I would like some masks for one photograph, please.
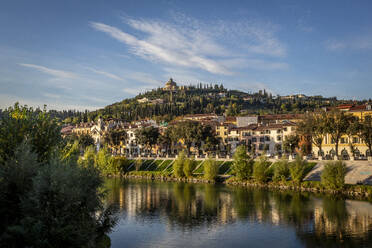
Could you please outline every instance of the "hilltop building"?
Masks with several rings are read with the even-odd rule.
[[[171,77],[168,81],[168,83],[167,81],[164,88],[163,86],[163,90],[168,91],[174,91],[178,90],[178,87],[175,81],[174,82],[172,78]]]

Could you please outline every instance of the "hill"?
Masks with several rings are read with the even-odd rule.
[[[219,115],[223,114],[230,116],[253,114],[259,114],[300,113],[324,107],[333,106],[345,103],[350,103],[351,101],[339,100],[335,97],[329,98],[325,98],[321,96],[306,96],[302,94],[287,96],[274,96],[264,90],[253,93],[249,93],[237,90],[231,90],[227,89],[222,85],[202,84],[187,86],[178,86],[171,78],[166,84],[164,88],[158,88],[136,96],[110,105],[98,110],[87,113],[87,118],[92,120],[100,116],[104,118],[115,118],[130,121],[148,118],[167,121],[171,120],[176,117],[188,114],[192,114],[215,113]]]

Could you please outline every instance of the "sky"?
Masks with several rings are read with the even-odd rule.
[[[311,1],[299,0],[202,1],[182,0],[132,1],[126,0],[114,1],[94,0],[84,1],[66,0],[62,1],[52,0],[1,0],[0,5],[0,108],[6,108],[17,102],[31,106],[42,106],[46,104],[49,109],[63,109],[94,110],[154,88],[161,87],[171,77],[180,85],[203,83],[222,83],[226,88],[254,92],[264,89],[274,94],[285,95],[301,93],[308,95],[336,96],[341,99],[367,99],[372,97],[372,1],[368,0],[315,0]]]

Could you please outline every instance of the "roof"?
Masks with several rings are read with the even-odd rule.
[[[296,124],[294,123],[289,122],[289,123],[272,124],[268,125],[258,126],[255,130],[259,131],[271,129],[277,129],[286,127],[291,126],[296,126]]]
[[[295,119],[300,119],[304,117],[304,114],[276,114],[272,115],[263,115],[259,116],[259,119],[262,120],[278,120]]]

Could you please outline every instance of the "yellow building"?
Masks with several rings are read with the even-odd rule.
[[[176,81],[175,83],[171,77],[168,82],[167,81],[164,88],[163,86],[163,90],[172,91],[174,91],[178,89],[178,87],[176,83]]]
[[[346,135],[343,135],[340,140],[338,148],[339,156],[343,159],[364,158],[368,157],[372,155],[367,146],[357,135],[350,137]],[[363,120],[367,116],[372,116],[371,105],[360,105],[356,106],[352,105],[343,105],[336,107],[341,111],[343,111],[347,114],[352,115],[358,117],[359,120]],[[322,146],[323,156],[327,158],[333,158],[336,154],[335,147],[335,143],[328,133],[323,140]],[[319,155],[319,148],[313,145],[313,152],[315,155]],[[353,155],[352,148],[354,151],[354,157]]]

